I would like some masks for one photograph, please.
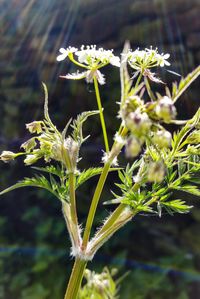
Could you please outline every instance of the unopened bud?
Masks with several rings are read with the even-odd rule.
[[[159,100],[157,105],[156,108],[156,112],[157,116],[167,122],[168,122],[176,117],[176,109],[174,105],[172,100],[169,97],[165,96]]]
[[[137,157],[141,150],[141,145],[142,145],[141,141],[136,137],[132,136],[131,135],[127,141],[126,147],[125,149],[126,155],[128,158],[132,158]]]
[[[39,158],[38,156],[34,154],[29,154],[31,155],[27,155],[24,161],[24,162],[27,166],[30,165],[34,164]]]
[[[34,147],[35,149],[36,144],[37,146],[35,139],[36,138],[32,138],[28,140],[21,145],[21,149],[22,147],[26,152],[30,152]]]
[[[3,151],[1,155],[0,156],[0,160],[1,160],[6,163],[10,162],[12,159],[13,161],[16,156],[16,154],[10,151]]]
[[[28,129],[30,133],[36,133],[38,134],[42,132],[42,130],[41,121],[33,121],[33,122],[26,124],[26,128]]]
[[[129,114],[125,120],[125,123],[128,129],[135,135],[139,137],[147,134],[151,126],[151,121],[148,116],[146,112],[142,113],[141,112],[137,110],[134,112],[129,113]]]
[[[149,165],[148,169],[147,178],[149,182],[159,182],[163,181],[165,174],[165,169],[164,165],[161,161],[157,161],[155,162],[151,162]]]
[[[129,113],[134,112],[138,107],[142,105],[143,101],[139,98],[141,97],[134,95],[136,96],[132,96],[128,99],[126,101],[122,109],[121,114],[122,118],[125,119]]]
[[[163,148],[170,147],[171,143],[171,138],[172,140],[171,133],[165,130],[160,130],[158,131],[154,134],[154,135],[152,139],[153,143],[155,143],[159,148]]]
[[[75,170],[77,162],[78,161],[79,147],[78,143],[70,137],[69,137],[65,139],[64,146],[65,148],[68,152],[72,165],[72,166]]]

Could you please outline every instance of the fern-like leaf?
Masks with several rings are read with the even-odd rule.
[[[88,111],[84,112],[77,116],[77,119],[73,121],[73,122],[71,126],[73,130],[72,137],[75,141],[76,141],[81,145],[88,137],[83,138],[83,134],[82,129],[83,124],[87,119],[90,116],[94,115],[99,114],[99,111],[97,110],[93,110],[95,111]]]
[[[188,206],[190,205],[185,204],[185,201],[177,199],[178,200],[174,200],[166,202],[162,202],[161,205],[161,206],[165,208],[169,214],[178,213],[188,213],[193,206]]]
[[[190,85],[200,74],[200,66],[198,66],[195,70],[190,73],[184,78],[181,79],[178,86],[175,84],[173,84],[172,93],[172,97],[174,102],[178,101],[177,100],[182,94]]]
[[[90,168],[81,172],[81,173],[78,177],[76,183],[76,188],[77,188],[85,182],[94,176],[101,174],[103,168],[102,167],[98,167],[96,168]],[[109,172],[114,171],[116,171],[120,169],[121,168],[110,168]]]
[[[11,186],[0,192],[0,195],[2,195],[13,190],[24,187],[35,187],[42,188],[47,190],[57,197],[59,199],[57,192],[56,193],[55,188],[52,188],[51,183],[43,176],[36,176],[32,178],[25,178],[17,183]]]
[[[63,175],[62,169],[57,165],[56,166],[52,165],[48,165],[50,166],[42,167],[32,167],[32,168],[37,170],[43,172],[55,175],[59,177],[62,177]]]

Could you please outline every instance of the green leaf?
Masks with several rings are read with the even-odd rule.
[[[190,85],[200,74],[200,66],[197,67],[197,68],[190,73],[184,78],[181,79],[178,86],[174,84],[172,90],[172,97],[174,102],[178,101],[177,100],[182,94]]]
[[[189,193],[196,196],[200,196],[200,191],[197,186],[193,185],[184,185],[182,186],[175,186],[173,187],[172,185],[172,189],[182,191],[188,193]]]
[[[55,192],[55,188],[52,188],[51,183],[43,176],[36,176],[32,178],[24,178],[24,179],[0,192],[0,195],[2,195],[13,190],[24,187],[35,187],[42,188],[47,190],[57,197],[58,198],[59,198],[57,192]]]
[[[160,203],[161,205],[162,206],[171,214],[175,213],[173,212],[182,213],[188,213],[193,206],[189,206],[185,204],[185,201],[177,199],[178,200],[167,201],[169,202],[164,202]]]
[[[92,177],[98,175],[102,172],[102,167],[97,167],[99,168],[90,168],[81,172],[81,173],[78,177],[76,183],[76,188],[77,188]]]
[[[77,188],[92,177],[97,175],[101,174],[103,168],[102,167],[98,167],[96,168],[90,168],[81,172],[81,173],[78,177],[76,183],[76,188]],[[120,169],[121,168],[110,168],[109,172],[114,171],[116,171]]]
[[[174,158],[178,153],[181,148],[185,145],[184,140],[184,139],[187,135],[200,121],[200,107],[195,114],[192,119],[190,119],[180,131],[176,133],[174,133],[172,141],[172,146],[171,157]]]
[[[39,171],[40,171],[55,175],[59,177],[62,177],[63,175],[63,173],[61,167],[57,166],[59,165],[53,166],[55,165],[48,165],[50,166],[42,167],[35,167],[35,166],[31,168],[38,170]]]
[[[83,124],[87,119],[90,116],[94,115],[99,114],[99,111],[97,110],[93,110],[95,111],[88,111],[84,112],[77,116],[77,119],[73,121],[72,125],[71,126],[73,129],[72,138],[76,141],[81,145],[88,137],[88,136],[85,138],[83,138],[82,128]]]

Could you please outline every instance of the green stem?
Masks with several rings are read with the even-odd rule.
[[[147,91],[148,94],[151,99],[151,100],[156,101],[156,97],[154,95],[152,91],[148,80],[146,76],[145,78],[145,83]]]
[[[99,91],[98,82],[95,76],[94,77],[94,86],[96,95],[97,103],[100,114],[100,118],[102,129],[104,139],[105,147],[107,154],[109,151],[109,147],[107,133],[105,122],[104,118],[103,111],[101,103],[100,93]]]
[[[78,292],[80,288],[84,272],[85,268],[87,264],[87,261],[82,260],[78,258],[75,261],[73,269],[70,277],[64,299],[76,299],[78,295]]]
[[[112,226],[114,222],[118,219],[120,215],[123,211],[125,209],[126,205],[121,203],[113,212],[108,218],[104,224],[100,229],[101,230],[98,230],[96,235],[97,237],[105,232],[108,228]]]
[[[99,248],[116,232],[122,227],[129,221],[131,220],[136,213],[136,210],[135,212],[130,209],[128,210],[126,206],[126,209],[122,209],[124,210],[120,212],[118,218],[116,218],[112,225],[110,223],[110,226],[100,234],[95,235],[94,239],[91,242],[90,254],[93,255],[94,255]]]
[[[106,163],[104,166],[103,170],[100,177],[92,199],[92,201],[89,212],[87,220],[83,238],[83,246],[82,244],[83,250],[87,247],[87,244],[89,239],[92,226],[96,210],[99,200],[102,190],[108,174],[110,167],[110,163]]]
[[[83,250],[87,247],[87,244],[89,239],[92,226],[96,210],[101,194],[102,191],[108,174],[112,161],[108,161],[104,166],[103,170],[101,174],[93,196],[92,201],[88,215],[85,231],[84,230],[83,242],[82,246]],[[123,128],[120,135],[123,137],[126,136],[127,132],[128,132],[127,128]],[[114,148],[116,141],[115,141],[113,145],[113,149]],[[121,127],[120,125],[120,129],[121,131]],[[114,158],[115,157],[111,158],[114,159]],[[111,151],[112,153],[112,148]]]
[[[75,177],[74,173],[70,173],[69,176],[69,183],[70,199],[70,204],[71,216],[73,221],[76,226],[77,224],[77,228],[78,228],[78,224],[77,213],[76,206],[75,189]]]
[[[142,72],[140,72],[140,73],[137,80],[134,88],[136,89],[138,86],[141,80],[142,76]]]

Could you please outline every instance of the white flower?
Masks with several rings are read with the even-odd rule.
[[[67,49],[63,48],[60,48],[59,51],[61,54],[56,57],[57,61],[61,61],[68,57],[69,54],[71,53],[75,53],[78,49],[74,47],[68,47]]]
[[[97,65],[100,64],[106,64],[110,63],[111,64],[119,67],[120,65],[120,61],[119,57],[118,57],[113,54],[113,50],[105,50],[102,48],[96,49],[96,45],[92,45],[90,46],[82,46],[80,51],[78,51],[75,53],[78,57],[78,61],[81,63],[83,63],[91,67],[99,66]]]
[[[159,65],[162,67],[166,66],[165,65],[169,66],[170,64],[167,60],[170,56],[170,54],[166,53],[168,54],[165,54],[161,53],[163,54],[159,55],[158,60]]]
[[[168,54],[161,53],[163,54],[159,54],[157,48],[155,49],[149,48],[151,49],[139,50],[139,48],[134,51],[130,50],[125,54],[121,54],[123,55],[123,60],[121,61],[128,61],[129,65],[134,69],[137,70],[141,70],[143,71],[149,68],[151,68],[157,66],[163,67],[165,65],[170,65],[170,64],[167,60],[170,56],[170,54],[166,53]]]

